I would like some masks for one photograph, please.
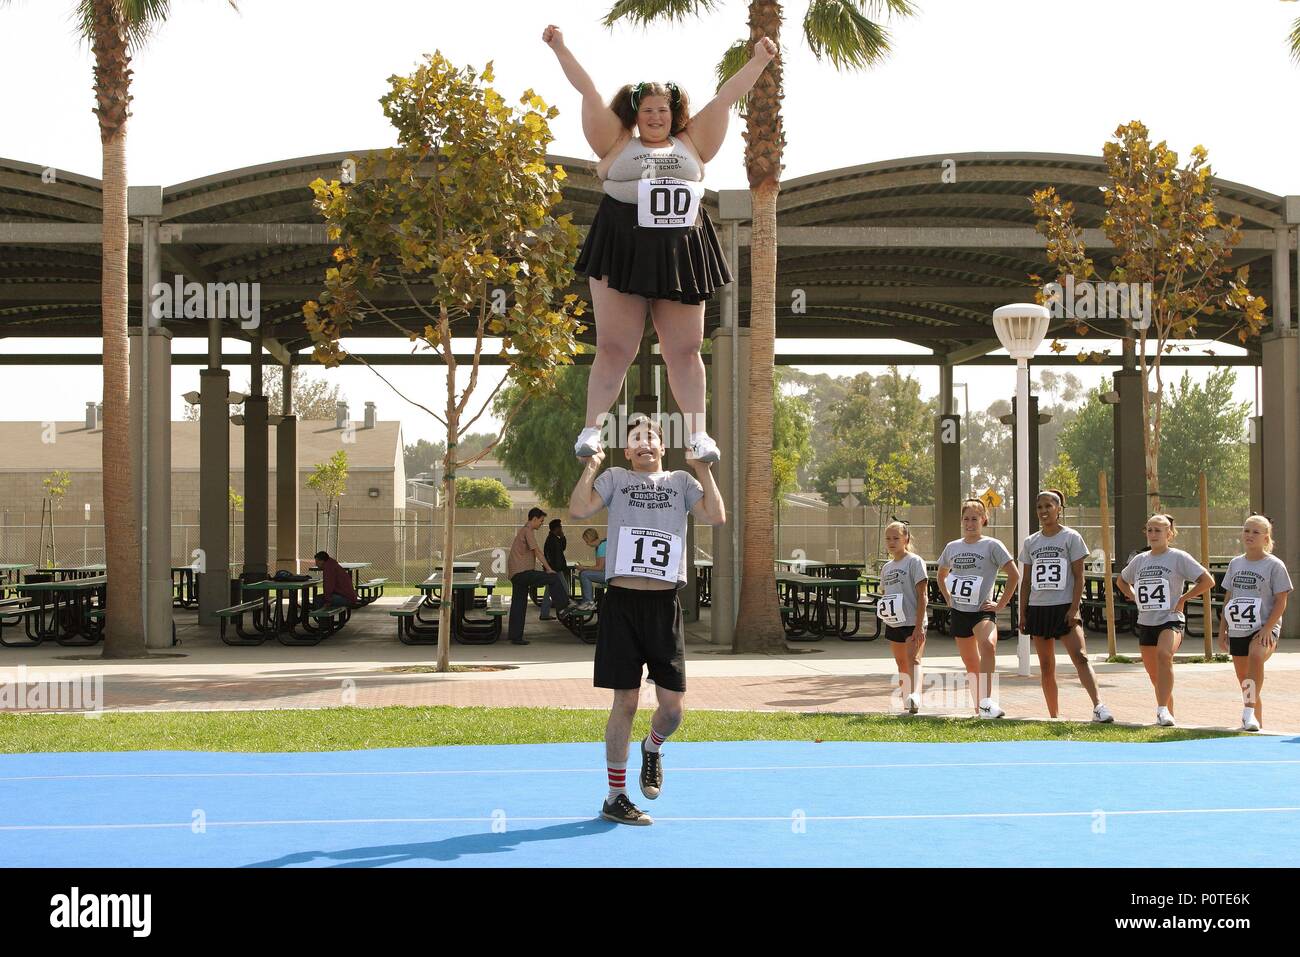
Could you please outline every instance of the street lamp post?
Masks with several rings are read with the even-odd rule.
[[[1050,322],[1050,311],[1043,305],[1018,303],[1000,307],[993,312],[993,323],[1000,342],[1017,364],[1016,441],[1017,471],[1016,494],[1016,531],[1012,550],[1013,560],[1018,554],[1020,545],[1029,528],[1029,404],[1030,376],[1028,363],[1045,336]],[[1023,676],[1030,675],[1030,636],[1020,633],[1018,609],[1011,609],[1018,636],[1018,673]]]

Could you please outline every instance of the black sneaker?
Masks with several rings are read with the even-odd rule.
[[[663,783],[663,771],[659,753],[647,751],[644,738],[641,743],[642,765],[640,775],[640,787],[643,794],[646,798],[652,800],[657,798],[661,791]]]
[[[618,823],[639,826],[645,826],[653,824],[653,819],[634,805],[626,795],[621,793],[611,800],[607,799],[602,806],[601,818]]]

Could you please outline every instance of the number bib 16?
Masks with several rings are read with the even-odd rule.
[[[633,576],[677,583],[680,560],[682,553],[682,539],[673,533],[656,529],[624,527],[619,530],[617,553],[612,577]]]
[[[704,190],[702,183],[665,177],[638,180],[638,226],[653,228],[678,228],[694,226]]]
[[[954,604],[973,606],[979,604],[979,599],[982,589],[982,576],[966,576],[950,575],[947,581],[950,594]]]
[[[1139,581],[1135,587],[1136,602],[1140,611],[1146,612],[1159,611],[1166,611],[1170,609],[1169,588],[1168,582],[1163,579],[1152,579],[1144,581]]]
[[[1057,558],[1048,558],[1033,561],[1031,590],[1040,591],[1058,591],[1064,589],[1065,573],[1065,563],[1063,559]]]
[[[1261,599],[1257,597],[1235,597],[1225,605],[1223,612],[1227,620],[1229,631],[1245,634],[1253,633],[1261,628]]]
[[[904,614],[901,595],[885,595],[878,599],[876,613],[879,620],[892,627],[897,627],[903,624]]]

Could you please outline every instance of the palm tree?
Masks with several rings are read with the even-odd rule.
[[[1291,57],[1293,62],[1300,66],[1300,18],[1296,18],[1291,27],[1291,31],[1288,38]]]
[[[94,88],[102,148],[102,256],[103,400],[102,465],[107,574],[107,618],[103,653],[106,658],[138,656],[146,654],[141,603],[141,555],[140,524],[132,489],[134,464],[130,452],[128,312],[128,246],[126,132],[130,110],[131,56],[169,16],[170,0],[76,0],[74,14],[81,37],[90,44],[94,58]]]
[[[744,540],[742,544],[740,607],[744,608],[746,627],[735,631],[735,651],[778,652],[786,650],[774,578],[775,559],[772,462],[776,264],[777,255],[776,210],[784,143],[781,114],[783,59],[780,54],[761,75],[742,107],[745,120],[745,166],[752,195],[749,416],[749,438],[744,466]],[[916,11],[910,0],[809,0],[802,22],[804,38],[819,61],[827,57],[837,69],[867,69],[883,60],[890,50],[888,34],[877,20],[883,14],[910,16]],[[781,47],[783,12],[779,0],[750,0],[748,7],[749,39],[737,41],[724,53],[716,69],[719,87],[745,64],[754,43],[766,35]],[[607,28],[623,18],[642,26],[656,20],[683,20],[689,15],[713,10],[716,0],[618,0],[602,20]]]

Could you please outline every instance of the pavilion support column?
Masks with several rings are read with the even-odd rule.
[[[1040,487],[1040,434],[1038,400],[1037,395],[1031,395],[1029,401],[1029,411],[1028,420],[1030,424],[1028,439],[1029,469],[1028,485],[1030,489],[1029,526],[1026,530],[1015,526],[1013,555],[1018,554],[1020,545],[1027,536],[1038,530],[1038,523],[1034,497]],[[1017,399],[1013,396],[1011,406],[1013,449],[1018,439],[1016,428]],[[1013,468],[1012,485],[1013,489],[1019,488],[1018,464],[1013,457]],[[1017,503],[1016,510],[1018,520],[1019,507]]]
[[[276,428],[276,493],[277,527],[276,570],[287,570],[295,574],[299,573],[299,500],[297,450],[297,421],[292,404],[292,366],[286,364],[283,368],[282,401],[282,419]]]
[[[215,612],[230,605],[230,540],[229,517],[229,412],[230,372],[219,367],[221,338],[219,320],[209,320],[209,368],[200,372],[200,522],[199,625],[218,624]]]
[[[743,471],[742,455],[747,434],[748,388],[741,385],[748,382],[749,356],[749,329],[732,326],[718,328],[712,334],[712,385],[713,437],[720,447],[721,457],[713,471],[726,508],[727,524],[713,528],[711,586],[711,643],[724,646],[733,646],[737,617],[736,599],[739,583],[743,520],[741,475]]]
[[[251,393],[244,402],[244,572],[245,580],[268,577],[269,487],[268,436],[268,400],[262,393],[261,339],[259,334],[254,339],[250,373]]]
[[[937,552],[941,543],[957,534],[960,527],[960,504],[964,486],[961,459],[961,417],[953,413],[953,383],[954,367],[950,362],[939,367],[939,414],[936,418],[934,466],[935,471],[932,551]]]
[[[142,403],[147,403],[148,442],[147,471],[148,492],[142,545],[145,568],[144,612],[148,648],[166,648],[172,645],[172,606],[171,445],[171,331],[156,326],[147,337],[149,353],[148,395],[141,389],[133,390],[131,438],[134,460],[142,462],[144,446]],[[139,384],[143,379],[140,328],[131,328],[129,332],[131,377]],[[138,469],[133,484],[138,505],[143,495],[142,469]]]
[[[1259,434],[1262,471],[1262,506],[1273,525],[1274,552],[1293,572],[1300,567],[1300,498],[1296,495],[1295,484],[1300,472],[1300,341],[1295,330],[1288,329],[1262,336],[1262,429]],[[1283,623],[1282,637],[1293,638],[1300,637],[1300,610],[1289,608]]]
[[[1257,513],[1263,513],[1263,462],[1261,438],[1263,434],[1263,416],[1255,416],[1250,419],[1249,468],[1249,505],[1252,512]]]
[[[1135,351],[1131,340],[1124,340],[1124,367],[1113,376],[1114,390],[1120,398],[1113,406],[1113,487],[1111,491],[1115,528],[1114,560],[1121,569],[1127,563],[1129,556],[1146,547],[1144,530],[1146,520],[1145,469],[1142,416],[1142,373],[1134,367]],[[1095,477],[1081,477],[1081,481],[1096,481]]]

